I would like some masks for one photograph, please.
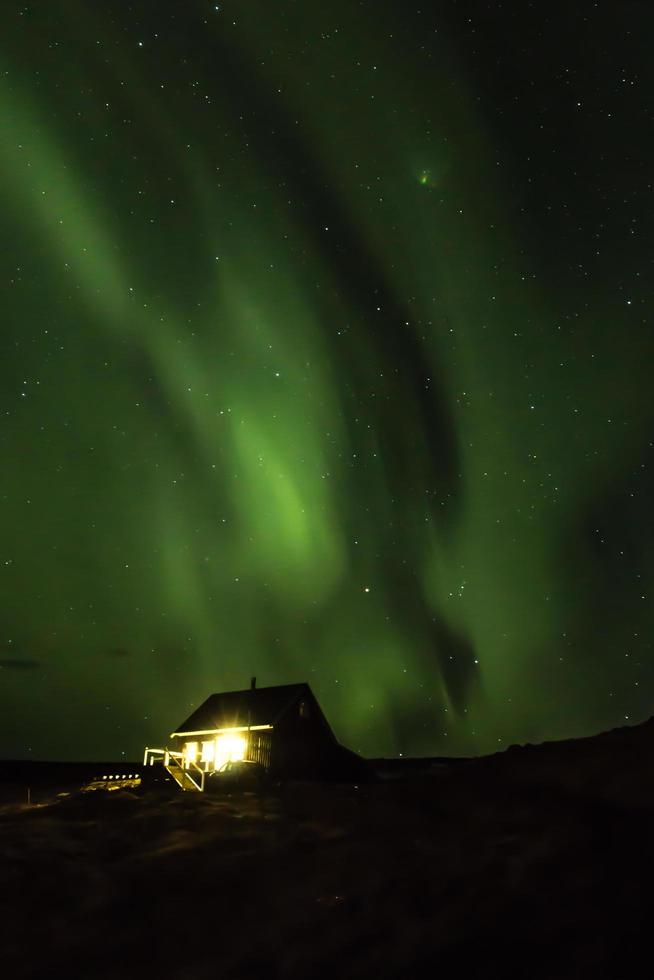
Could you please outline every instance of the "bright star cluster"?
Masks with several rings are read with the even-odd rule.
[[[653,460],[651,380],[652,180],[652,15],[645,5],[573,7],[554,18],[549,4],[507,9],[485,2],[399,5],[377,0],[312,5],[264,0],[110,5],[55,0],[3,7],[0,168],[4,193],[2,259],[0,561],[0,755],[79,758],[81,730],[87,758],[137,757],[214,690],[308,680],[342,741],[365,754],[469,754],[637,722],[652,713]]]

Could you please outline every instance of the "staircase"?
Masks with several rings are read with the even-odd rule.
[[[168,761],[164,763],[166,769],[183,791],[188,790],[202,792],[204,791],[205,772],[194,762],[186,762],[192,769],[184,769],[182,763],[181,754],[176,754],[168,753]]]
[[[183,791],[203,792],[205,787],[205,772],[197,763],[184,760],[182,753],[169,750],[147,747],[144,753],[144,766],[157,764],[163,766]]]

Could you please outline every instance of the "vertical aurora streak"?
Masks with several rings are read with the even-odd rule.
[[[644,596],[653,571],[637,500],[651,449],[644,280],[626,281],[636,268],[617,231],[581,285],[568,274],[594,227],[586,215],[582,245],[566,242],[526,200],[521,137],[509,144],[481,98],[483,73],[449,3],[431,16],[440,29],[424,43],[421,15],[381,5],[338,3],[319,15],[304,4],[138,5],[111,15],[73,1],[10,14],[2,55],[0,175],[5,189],[2,448],[3,740],[8,754],[79,755],[73,732],[89,725],[89,755],[134,754],[210,691],[245,686],[252,673],[264,684],[309,680],[342,740],[365,753],[484,753],[511,742],[586,733],[650,713],[649,613]],[[599,190],[588,186],[571,205],[583,218]],[[540,170],[543,200],[562,189]],[[613,551],[598,556],[597,527]],[[541,137],[526,134],[526,153]]]

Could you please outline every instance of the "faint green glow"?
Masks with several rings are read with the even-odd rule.
[[[307,20],[290,6],[282,27],[276,5],[252,0],[247,15],[194,25],[206,59],[183,50],[184,38],[161,39],[154,61],[124,53],[124,30],[85,3],[48,3],[49,30],[6,40],[7,84],[0,95],[4,132],[0,150],[11,283],[3,312],[7,336],[3,441],[4,572],[9,641],[46,665],[25,690],[20,672],[4,672],[15,728],[32,738],[47,707],[48,727],[62,705],[97,734],[96,755],[114,751],[119,723],[127,747],[156,742],[212,690],[243,687],[255,673],[262,684],[309,680],[341,738],[363,752],[485,752],[513,739],[566,733],[572,713],[587,725],[597,716],[583,676],[550,656],[568,630],[580,578],[560,551],[590,489],[609,482],[609,453],[629,441],[617,424],[593,441],[592,420],[606,414],[606,379],[588,368],[570,383],[561,367],[586,357],[586,336],[592,334],[594,364],[601,361],[602,332],[589,312],[570,335],[550,329],[559,300],[525,271],[533,265],[512,222],[491,146],[464,78],[416,64],[409,84],[401,71],[349,72],[363,47],[376,65],[395,29],[359,6],[337,0],[333,15],[342,27],[305,57]],[[64,53],[79,41],[80,23],[93,55],[77,63]],[[41,69],[41,35],[63,41]],[[616,390],[635,365],[609,360]],[[569,428],[571,403],[585,408]],[[114,56],[96,57],[97,37]],[[447,56],[444,30],[432,44]]]

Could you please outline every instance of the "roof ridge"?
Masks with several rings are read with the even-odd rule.
[[[265,691],[280,690],[288,688],[310,688],[309,682],[296,682],[296,683],[277,685],[269,685],[262,687],[258,686],[254,688],[250,687],[236,690],[215,692],[209,695],[205,701],[213,697],[221,697],[234,694],[254,694]]]
[[[308,682],[299,682],[292,684],[274,685],[258,688],[247,688],[234,691],[214,692],[198,705],[177,729],[176,733],[205,730],[220,728],[219,719],[226,719],[228,724],[235,724],[237,719],[241,718],[241,723],[254,724],[276,724],[278,720],[293,704],[304,696],[315,697]]]

